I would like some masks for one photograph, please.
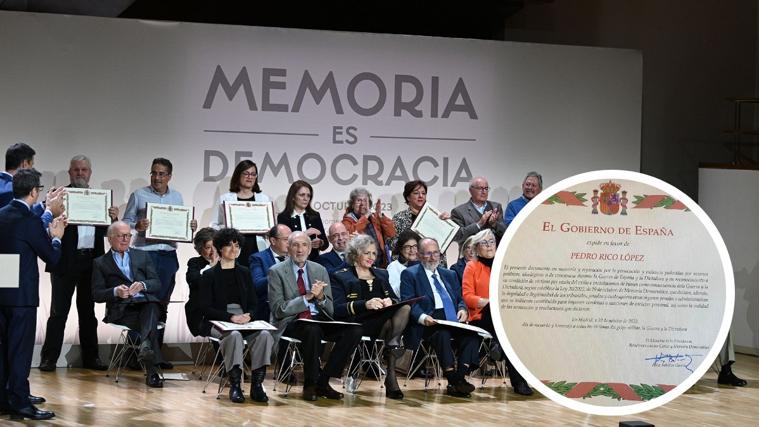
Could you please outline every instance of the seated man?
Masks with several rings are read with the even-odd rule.
[[[328,233],[328,239],[332,245],[332,250],[324,253],[320,255],[317,261],[318,263],[327,269],[328,273],[332,273],[348,266],[346,263],[345,254],[350,236],[344,224],[340,222],[334,222],[329,228]]]
[[[324,321],[333,320],[334,315],[333,300],[327,270],[320,265],[307,259],[311,251],[311,241],[308,235],[300,230],[291,234],[288,239],[288,247],[289,259],[274,266],[269,270],[268,277],[269,287],[268,292],[273,323],[277,328],[276,335],[277,339],[283,334],[301,341],[300,349],[303,360],[304,376],[303,399],[315,402],[320,395],[330,399],[340,399],[344,396],[330,387],[329,382],[330,377],[340,378],[345,365],[354,349],[361,340],[361,327],[326,323],[316,323],[296,320],[309,319]],[[321,351],[321,340],[335,342],[334,347],[321,373],[319,371],[319,358]]]
[[[268,322],[270,319],[270,314],[268,294],[268,272],[271,267],[282,262],[287,258],[288,244],[288,238],[291,233],[291,229],[282,223],[271,228],[267,234],[270,245],[268,249],[251,254],[249,258],[249,266],[258,302],[254,315],[254,320],[263,320]]]
[[[457,328],[440,325],[435,320],[443,320],[463,322],[467,320],[468,313],[455,272],[439,266],[440,254],[438,243],[433,239],[426,238],[420,241],[420,264],[409,267],[401,273],[401,301],[419,297],[425,297],[411,307],[411,320],[423,325],[423,340],[427,342],[434,348],[448,383],[446,394],[457,397],[469,397],[475,387],[466,381],[465,376],[479,363],[479,337],[476,333]],[[458,367],[454,356],[454,345],[458,353]]]
[[[130,226],[122,221],[117,221],[108,226],[107,235],[111,248],[108,252],[93,261],[93,274],[92,281],[94,302],[106,302],[106,314],[104,322],[122,325],[140,333],[141,343],[137,359],[146,366],[147,374],[146,383],[151,387],[163,387],[163,381],[157,372],[156,366],[162,362],[158,340],[158,326],[161,308],[158,294],[162,286],[149,256],[142,251],[128,248],[132,236]]]

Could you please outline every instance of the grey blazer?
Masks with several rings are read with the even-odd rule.
[[[278,328],[274,334],[275,340],[279,339],[289,323],[297,318],[297,315],[308,308],[299,292],[292,259],[288,259],[271,267],[268,272],[268,293],[271,312],[271,324]],[[320,280],[328,284],[330,283],[329,276],[326,269],[322,266],[315,262],[306,260],[305,268],[310,282]],[[331,320],[334,316],[333,300],[331,288],[327,286],[324,290],[325,298],[316,304],[319,311],[325,315],[325,320]]]
[[[480,231],[477,223],[482,216],[474,207],[470,200],[465,203],[454,208],[451,212],[451,219],[461,227],[454,238],[455,241],[460,244],[468,237],[475,234]],[[491,228],[495,235],[497,241],[501,239],[506,229],[506,226],[503,221],[503,210],[500,203],[487,200],[485,211],[497,209],[499,213],[499,218],[497,218],[495,226]]]

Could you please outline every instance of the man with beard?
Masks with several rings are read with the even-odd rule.
[[[47,324],[45,340],[41,352],[41,362],[38,368],[42,371],[54,371],[61,351],[66,321],[70,310],[72,296],[75,289],[81,349],[82,366],[87,369],[106,370],[107,366],[99,360],[97,330],[98,322],[95,316],[91,285],[92,269],[92,260],[104,254],[104,242],[106,227],[97,227],[89,225],[71,225],[62,239],[61,258],[57,264],[47,264],[46,271],[50,273],[52,288],[50,315]],[[68,171],[70,179],[69,188],[90,188],[89,183],[92,172],[90,159],[83,155],[77,155],[71,159]],[[118,208],[111,206],[108,211],[112,222],[118,220]]]
[[[509,202],[505,211],[504,220],[507,227],[508,227],[518,213],[531,200],[542,191],[542,177],[539,173],[532,171],[527,174],[522,184],[522,190],[523,194],[518,198]]]

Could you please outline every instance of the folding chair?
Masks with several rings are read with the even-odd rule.
[[[494,339],[491,334],[479,334],[483,338],[479,346],[480,361],[477,370],[478,373],[481,378],[480,388],[483,388],[489,376],[484,375],[488,365],[490,349]],[[506,379],[506,364],[504,359],[499,361],[494,361],[494,367],[496,372],[496,376],[501,376],[503,384],[507,384]]]
[[[434,349],[430,344],[423,340],[422,340],[419,345],[412,358],[404,387],[407,387],[408,382],[423,365],[428,373],[433,372],[433,376],[431,379],[428,375],[425,377],[424,388],[426,392],[430,382],[437,379],[438,387],[439,389],[442,385],[442,369]]]
[[[206,390],[209,384],[219,378],[219,383],[216,398],[220,400],[221,393],[227,383],[228,375],[222,375],[222,371],[224,368],[221,352],[221,339],[212,337],[208,336],[208,342],[213,346],[215,343],[218,348],[214,356],[209,372],[208,378],[201,392],[206,394]],[[242,370],[241,383],[245,384],[245,373],[248,368],[247,361],[250,351],[247,340],[243,340],[243,344],[246,348],[243,352],[243,365]]]
[[[109,378],[116,367],[115,382],[119,381],[122,368],[139,350],[141,340],[138,333],[132,333],[131,329],[126,326],[112,323],[108,324],[121,331],[117,342],[114,348],[106,375]]]
[[[285,336],[281,336],[280,340],[286,342],[287,346],[282,358],[277,359],[282,361],[278,367],[275,366],[274,373],[275,373],[273,390],[276,391],[276,387],[278,383],[285,383],[285,388],[284,395],[287,395],[292,386],[289,381],[285,381],[293,374],[295,368],[303,365],[302,357],[298,346],[301,342],[300,340]]]
[[[383,340],[373,340],[367,336],[362,336],[361,342],[354,350],[349,365],[350,369],[346,373],[344,380],[344,387],[350,393],[354,393],[360,386],[368,372],[372,372],[376,377],[380,384],[380,388],[384,388],[384,379],[386,372],[382,365],[381,359],[385,345]]]

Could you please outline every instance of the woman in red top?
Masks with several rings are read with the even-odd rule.
[[[364,188],[355,188],[350,193],[345,214],[342,221],[349,233],[354,233],[365,234],[371,236],[377,244],[377,258],[375,267],[386,268],[390,260],[390,249],[387,244],[396,234],[396,230],[393,221],[382,213],[382,204],[378,198],[373,212],[369,211],[372,204],[372,195]]]
[[[489,286],[491,269],[496,250],[496,237],[490,229],[486,229],[477,233],[471,241],[476,255],[476,259],[469,261],[464,270],[462,285],[463,298],[469,310],[470,324],[486,330],[497,340],[492,320],[489,303]],[[515,392],[522,395],[531,395],[533,392],[525,380],[516,370],[507,358],[505,358],[510,380]],[[500,354],[500,345],[496,352]]]

